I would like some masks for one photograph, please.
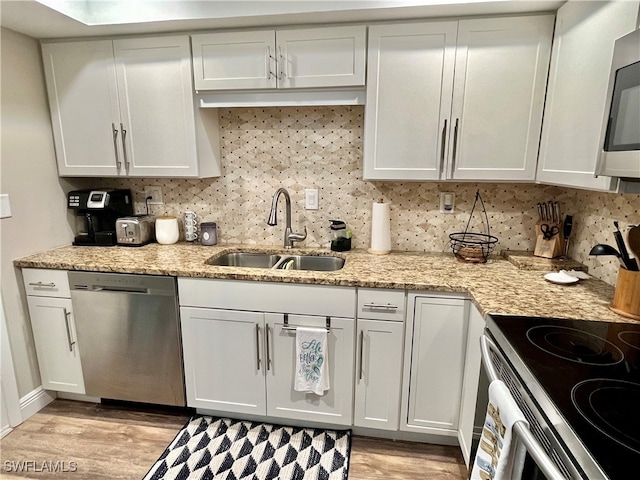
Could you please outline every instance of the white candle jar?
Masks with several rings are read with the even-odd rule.
[[[156,239],[159,244],[173,244],[177,242],[179,238],[179,231],[177,218],[173,216],[160,216],[156,218],[155,227]]]

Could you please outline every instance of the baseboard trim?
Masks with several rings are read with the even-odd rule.
[[[23,421],[26,420],[50,403],[56,398],[55,392],[50,392],[45,390],[40,386],[27,394],[20,399],[20,405]]]
[[[10,433],[13,429],[13,428],[8,425],[4,426],[2,426],[2,428],[0,431],[0,438],[3,438]]]

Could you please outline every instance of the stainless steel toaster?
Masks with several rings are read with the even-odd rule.
[[[151,215],[139,215],[135,216],[124,217],[117,219],[116,224],[117,241],[118,245],[137,246],[145,245],[153,241],[155,237],[155,216]]]

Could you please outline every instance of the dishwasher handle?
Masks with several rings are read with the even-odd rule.
[[[138,288],[139,287],[125,287],[105,286],[95,285],[88,291],[99,292],[104,292],[127,293],[134,293],[151,294],[150,289],[142,287]]]

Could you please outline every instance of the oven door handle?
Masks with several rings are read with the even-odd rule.
[[[525,423],[521,422],[515,422],[513,426],[514,431],[518,438],[524,445],[527,451],[539,468],[544,474],[547,480],[566,480],[566,478],[560,471],[534,436]],[[502,381],[491,360],[489,351],[492,350],[495,355],[506,365],[506,361],[496,345],[486,334],[480,337],[480,343],[482,358],[488,377],[491,382],[497,380]]]
[[[493,341],[486,335],[482,335],[480,338],[480,344],[482,360],[489,380],[491,382],[495,380],[500,380],[500,377],[494,366],[489,353],[490,348],[503,362],[504,360],[497,347]]]

